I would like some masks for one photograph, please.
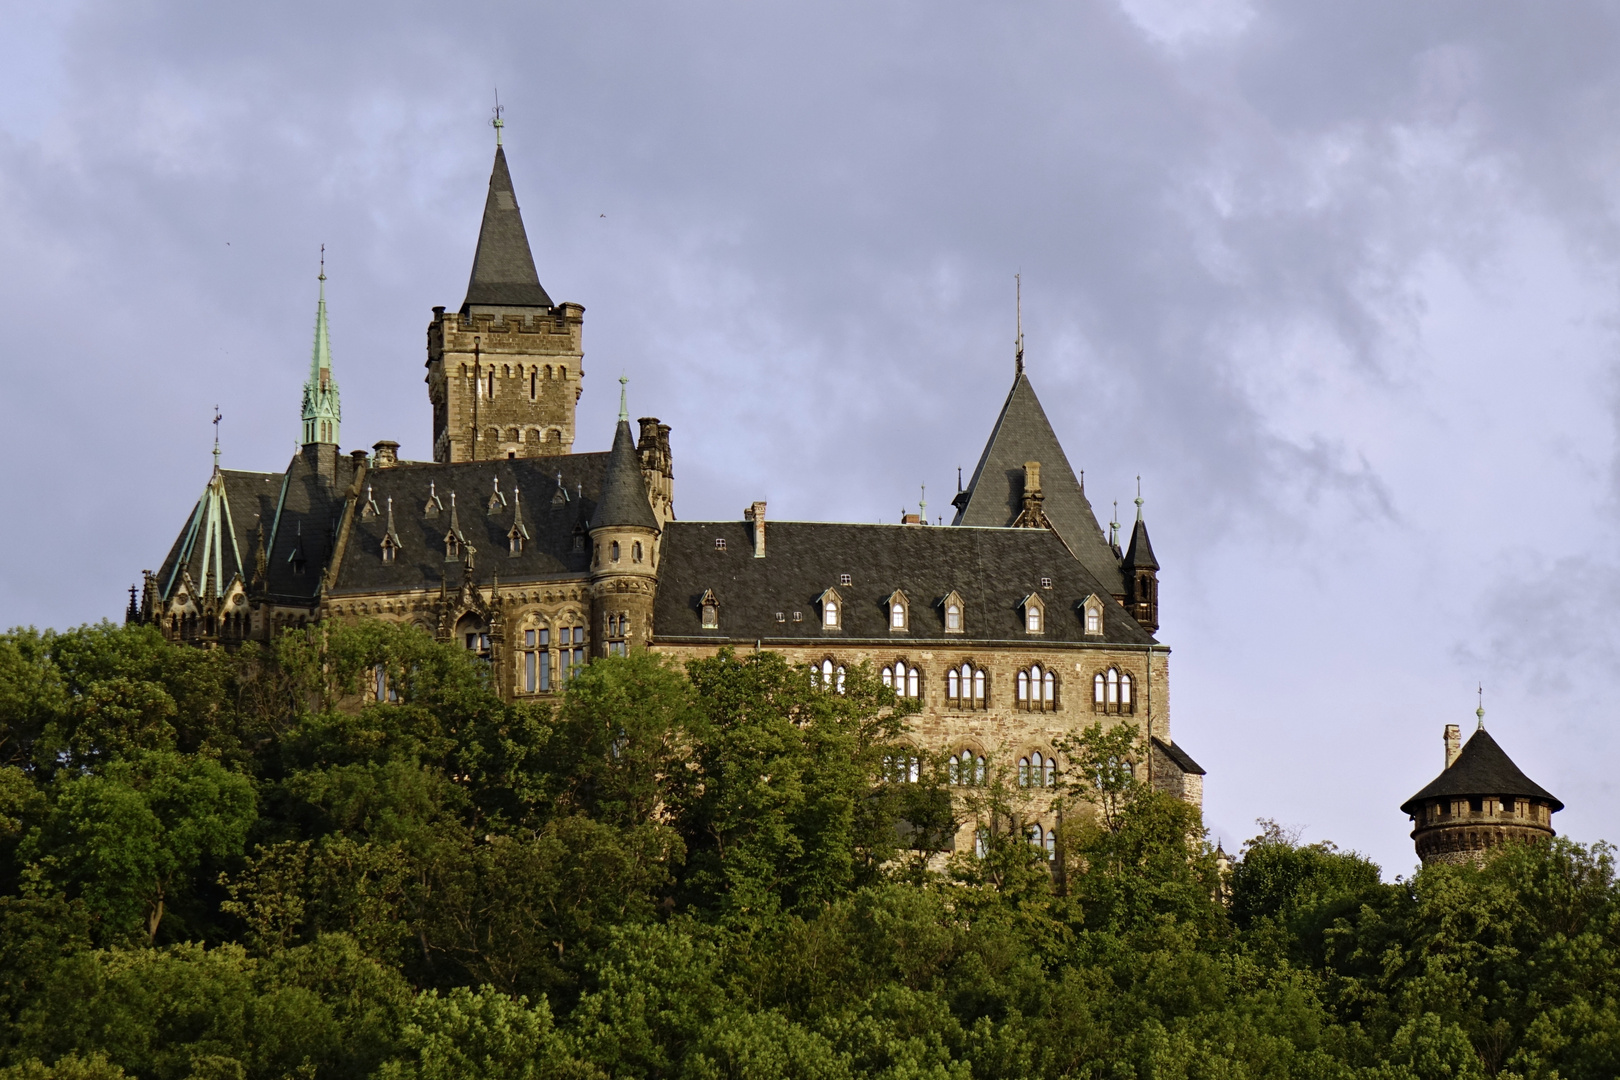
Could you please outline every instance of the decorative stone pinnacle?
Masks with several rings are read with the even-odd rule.
[[[622,374],[619,380],[621,387],[621,397],[619,415],[618,419],[622,422],[628,422],[627,392],[628,377]]]

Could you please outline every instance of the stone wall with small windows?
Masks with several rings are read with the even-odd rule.
[[[1052,801],[1062,757],[1054,752],[1057,741],[1095,724],[1133,723],[1148,737],[1171,742],[1168,685],[1169,649],[1086,645],[1036,647],[967,641],[909,650],[895,643],[827,641],[809,645],[763,642],[761,647],[816,669],[826,663],[833,674],[826,684],[836,687],[837,671],[866,663],[892,687],[899,668],[905,695],[919,697],[920,712],[910,721],[909,734],[921,750],[946,757],[947,771],[954,765],[956,786],[967,789],[986,785],[997,772],[1018,794],[1025,827],[1040,827],[1044,838],[1059,824]],[[1202,776],[1187,774],[1160,753],[1143,760],[1139,771],[1156,786],[1201,806]],[[1133,693],[1129,705],[1094,701],[1095,676],[1111,671],[1131,678]],[[680,662],[714,655],[719,646],[655,641],[654,649]],[[962,698],[962,668],[982,677],[984,696]],[[975,823],[964,820],[956,839],[957,851],[972,850]],[[1041,701],[1028,691],[1030,675],[1040,670]],[[1019,699],[1020,673],[1025,676],[1026,696]],[[1049,674],[1054,700],[1044,699]],[[948,697],[954,671],[957,698]],[[963,801],[971,801],[971,790],[962,791]],[[914,671],[917,694],[911,695]]]
[[[582,388],[582,306],[564,303],[549,312],[513,310],[502,316],[484,313],[462,314],[436,309],[429,331],[428,384],[434,424],[434,460],[442,462],[569,455],[575,440],[576,403]]]

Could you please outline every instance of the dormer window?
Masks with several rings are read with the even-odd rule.
[[[1103,607],[1099,598],[1093,595],[1087,597],[1082,604],[1082,620],[1085,636],[1100,637],[1103,632]]]
[[[889,625],[891,630],[906,631],[909,627],[909,604],[903,592],[897,590],[887,599],[887,606],[889,614]]]
[[[381,557],[383,563],[394,563],[397,552],[397,546],[391,534],[383,537],[381,544]]]
[[[941,603],[943,610],[945,632],[952,634],[959,634],[964,632],[964,615],[965,607],[959,594],[953,590],[945,596]]]
[[[701,619],[702,629],[718,629],[718,601],[712,590],[707,590],[703,595],[700,601]]]
[[[840,595],[834,590],[829,587],[818,599],[821,606],[821,619],[823,627],[829,629],[841,629],[842,604]]]
[[[1022,603],[1026,633],[1031,634],[1042,634],[1044,630],[1044,605],[1035,594],[1031,594]]]

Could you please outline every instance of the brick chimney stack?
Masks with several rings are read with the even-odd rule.
[[[1444,730],[1445,758],[1445,767],[1449,769],[1456,760],[1461,751],[1460,728],[1455,724],[1447,724]]]
[[[759,558],[765,557],[765,531],[766,509],[766,501],[755,501],[744,512],[744,519],[753,524],[754,557]]]

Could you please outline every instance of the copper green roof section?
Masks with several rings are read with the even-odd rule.
[[[552,301],[539,281],[503,148],[497,146],[479,238],[463,311],[474,305],[509,307],[552,307]]]
[[[302,444],[307,445],[321,443],[338,444],[341,415],[339,392],[332,369],[324,285],[326,278],[323,269],[318,279],[320,283],[310,373],[303,389],[302,422]]]

